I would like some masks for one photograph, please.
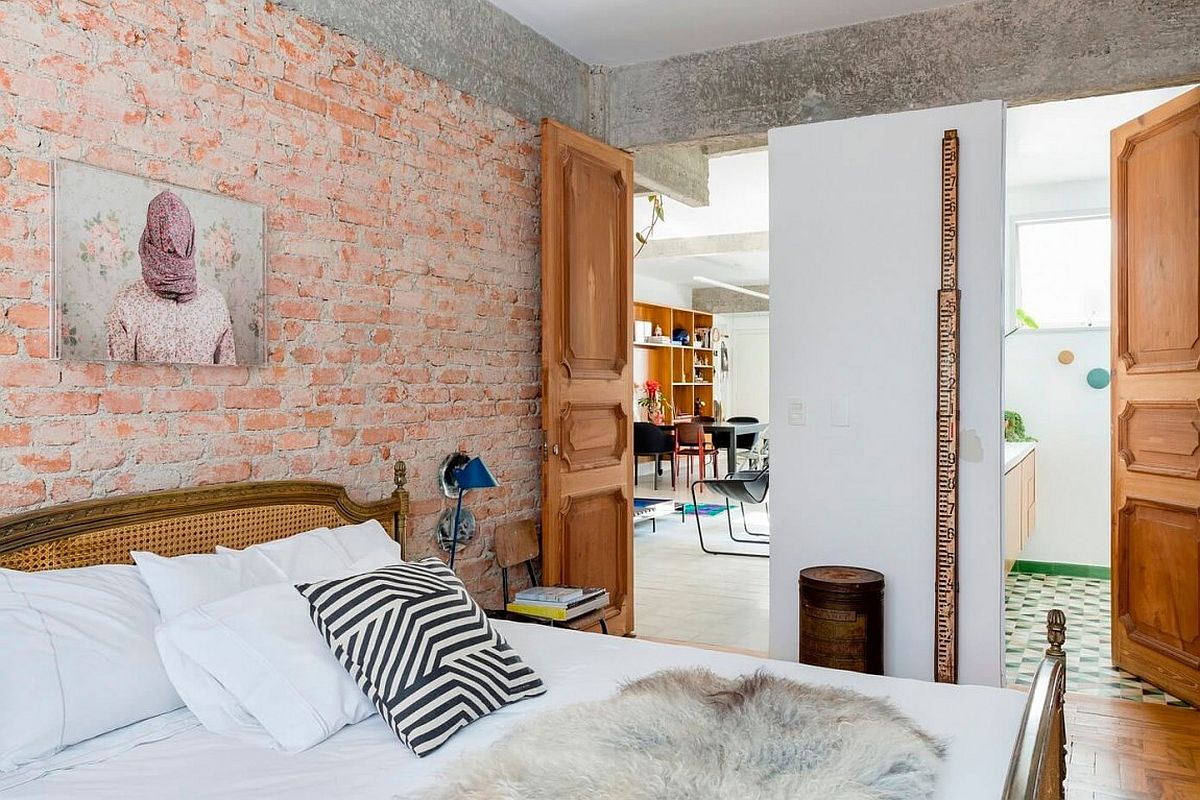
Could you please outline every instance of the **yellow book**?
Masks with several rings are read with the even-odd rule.
[[[507,612],[556,621],[566,621],[580,616],[596,609],[605,607],[608,603],[608,592],[604,593],[574,606],[565,606],[553,607],[540,604],[513,602],[506,604]]]

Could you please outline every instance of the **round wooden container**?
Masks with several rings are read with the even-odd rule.
[[[844,566],[816,566],[802,570],[799,575],[800,609],[800,662],[825,667],[875,674],[883,674],[883,606],[884,576],[875,570]]]

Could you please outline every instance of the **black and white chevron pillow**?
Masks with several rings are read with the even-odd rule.
[[[309,602],[312,619],[336,656],[406,746],[420,757],[440,748],[456,731],[501,707],[545,692],[542,681],[493,628],[480,607],[471,599],[458,577],[435,557],[420,561],[405,563],[346,578],[299,585],[297,589]]]

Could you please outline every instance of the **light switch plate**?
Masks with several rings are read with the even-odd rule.
[[[843,396],[834,398],[831,405],[831,425],[835,427],[850,427],[850,419],[849,402],[848,398]]]
[[[807,410],[805,402],[798,398],[789,398],[788,403],[788,424],[791,426],[804,426],[807,422]]]

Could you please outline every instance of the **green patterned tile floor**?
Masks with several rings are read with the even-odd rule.
[[[1006,671],[1008,685],[1029,685],[1045,650],[1045,613],[1052,608],[1061,608],[1067,617],[1067,691],[1088,695],[1186,707],[1186,703],[1113,666],[1111,658],[1110,605],[1110,581],[1101,579],[1012,572],[1006,578]]]

